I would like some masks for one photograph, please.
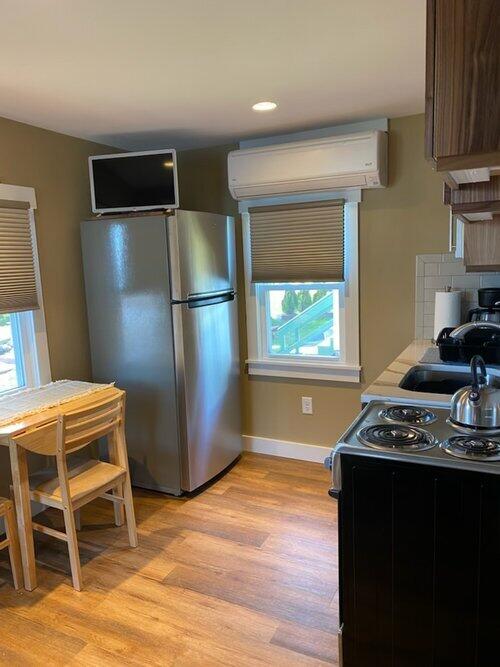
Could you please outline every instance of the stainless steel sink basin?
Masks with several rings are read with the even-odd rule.
[[[413,367],[408,371],[399,384],[399,387],[410,391],[450,395],[455,393],[458,389],[471,384],[471,373],[468,371],[454,371],[443,369],[435,369],[418,365]]]

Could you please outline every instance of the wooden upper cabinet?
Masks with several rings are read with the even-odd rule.
[[[451,189],[446,183],[444,186],[443,199],[443,203],[450,206],[452,214],[460,214],[466,217],[471,214],[486,213],[500,213],[500,176],[491,176],[490,180],[486,182],[471,183],[460,185],[459,188]]]
[[[428,0],[427,11],[426,113],[426,157],[432,161],[438,171],[450,171],[500,165],[500,0]]]
[[[500,215],[493,215],[492,220],[468,224],[464,226],[464,261],[468,272],[481,271],[500,271]]]

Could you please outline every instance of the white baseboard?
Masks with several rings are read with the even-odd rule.
[[[323,463],[325,458],[330,455],[332,447],[313,445],[289,441],[278,440],[262,437],[243,435],[243,441],[244,449],[251,452],[312,462]]]

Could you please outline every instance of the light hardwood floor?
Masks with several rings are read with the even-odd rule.
[[[126,529],[114,527],[112,505],[99,500],[82,509],[83,528],[79,535],[84,590],[81,594],[72,589],[66,545],[42,535],[36,537],[39,587],[31,593],[14,591],[6,556],[0,554],[0,665],[173,665],[178,666],[337,665],[338,608],[336,503],[327,495],[328,473],[318,464],[247,454],[225,476],[198,495],[183,500],[134,489],[140,547],[129,549]],[[43,517],[53,527],[61,524],[57,512],[50,510]]]

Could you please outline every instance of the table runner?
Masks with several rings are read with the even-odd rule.
[[[68,380],[61,380],[38,387],[20,390],[0,398],[0,427],[11,423],[19,421],[28,416],[65,403],[79,397],[114,386],[114,384],[100,384],[88,382]]]

